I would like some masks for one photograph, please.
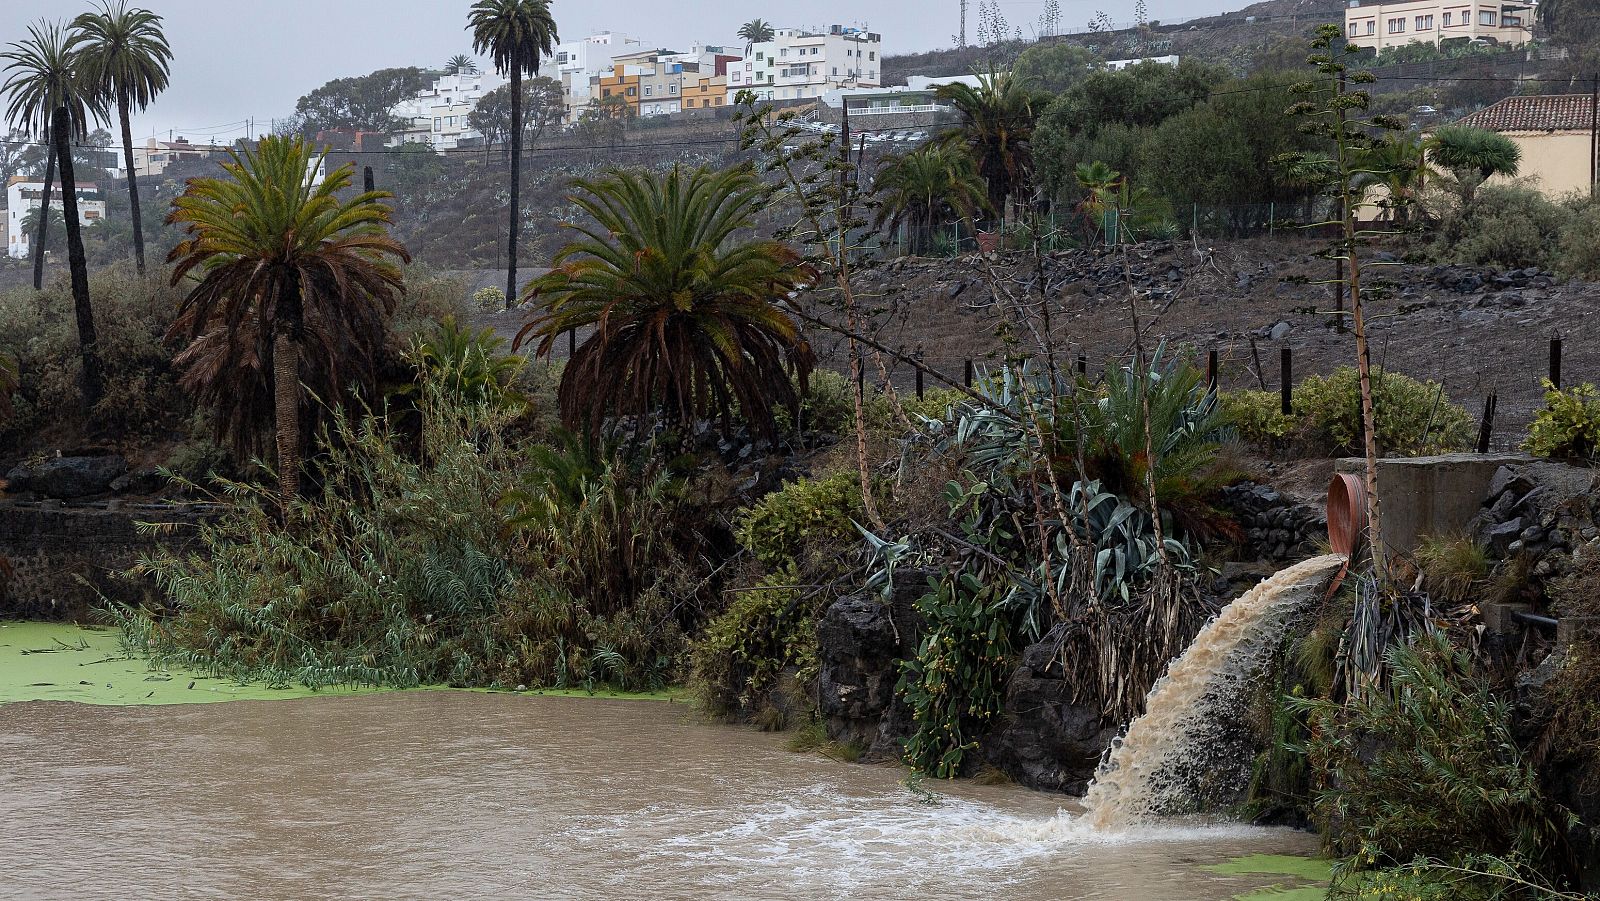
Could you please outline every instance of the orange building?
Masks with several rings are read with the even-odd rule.
[[[728,102],[727,89],[727,75],[720,75],[709,77],[701,77],[694,73],[685,73],[682,91],[682,106],[685,110],[710,108],[724,106]]]
[[[598,102],[611,97],[622,97],[627,104],[630,116],[635,116],[639,113],[641,69],[637,65],[615,64],[610,75],[599,76],[591,86],[591,102]]]

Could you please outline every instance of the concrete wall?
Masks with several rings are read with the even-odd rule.
[[[1543,194],[1554,199],[1573,192],[1587,193],[1590,189],[1591,173],[1592,136],[1588,132],[1566,131],[1562,132],[1511,132],[1505,134],[1522,149],[1522,158],[1517,179],[1492,178],[1491,183],[1532,179]]]
[[[1383,540],[1391,553],[1405,554],[1415,550],[1424,536],[1465,532],[1468,522],[1477,514],[1497,469],[1509,463],[1526,462],[1532,458],[1521,454],[1504,455],[1462,453],[1426,457],[1381,459],[1378,466],[1378,486]],[[1364,475],[1365,461],[1359,457],[1338,460],[1336,471]]]

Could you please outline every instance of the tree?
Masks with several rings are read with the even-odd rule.
[[[444,66],[444,72],[448,75],[475,75],[479,73],[479,69],[475,61],[463,54],[458,54],[451,57]]]
[[[393,108],[401,101],[428,87],[434,76],[416,67],[382,69],[365,76],[334,79],[299,99],[296,104],[297,132],[308,137],[325,130],[349,130],[379,132],[393,131],[405,125],[392,114]]]
[[[988,207],[987,189],[967,153],[931,142],[905,154],[885,160],[874,179],[872,187],[879,203],[874,228],[894,230],[904,221],[915,230],[910,245],[913,252],[925,251],[932,228],[952,218],[973,219]]]
[[[1047,44],[1041,43],[1033,45],[1018,56],[1011,69],[1014,76],[1039,90],[1053,94],[1059,94],[1068,90],[1096,71],[1102,62],[1098,55],[1074,44],[1061,42]]]
[[[23,216],[20,224],[23,231],[29,233],[46,233],[48,243],[44,249],[48,253],[60,253],[66,251],[65,218],[59,206],[53,205],[49,207],[36,207],[31,209]],[[50,220],[47,227],[41,231],[39,218],[46,215]]]
[[[64,227],[66,237],[71,289],[82,360],[81,376],[82,396],[85,409],[92,410],[103,397],[103,372],[97,345],[97,334],[91,301],[86,257],[81,234],[82,225],[78,205],[74,155],[71,148],[71,140],[82,133],[84,124],[72,121],[72,113],[68,106],[62,105],[55,108],[51,131],[60,170]]]
[[[374,191],[343,200],[338,196],[354,179],[350,163],[330,173],[321,185],[311,186],[308,173],[322,162],[304,141],[273,136],[263,139],[256,151],[233,151],[223,177],[195,178],[174,202],[167,223],[183,226],[186,237],[169,253],[174,286],[193,275],[198,280],[181,303],[168,339],[206,339],[202,354],[186,352],[188,366],[207,358],[216,376],[209,384],[211,397],[225,405],[245,403],[260,394],[241,378],[252,370],[263,378],[269,370],[280,492],[286,506],[298,495],[302,452],[302,359],[318,373],[330,373],[343,382],[375,381],[375,351],[383,346],[387,319],[404,289],[402,272],[393,260],[410,261],[406,249],[387,234],[391,209],[380,202],[390,195]]]
[[[101,95],[83,79],[72,43],[60,24],[41,21],[28,27],[30,38],[12,43],[0,56],[7,64],[3,71],[10,73],[0,90],[8,95],[6,118],[13,128],[25,131],[47,145],[42,206],[50,206],[56,167],[52,126],[55,108],[66,105],[76,133],[68,137],[80,138],[86,135],[89,119],[104,119],[106,110]],[[34,288],[41,291],[43,278],[43,247],[47,236],[42,232],[36,235],[34,257]],[[40,218],[41,229],[48,223],[48,218]]]
[[[1463,199],[1470,203],[1475,195],[1477,187],[1496,175],[1515,176],[1519,170],[1521,159],[1521,148],[1506,136],[1490,130],[1468,126],[1451,125],[1442,127],[1432,137],[1429,155],[1434,163],[1454,173],[1461,188]]]
[[[36,162],[37,158],[30,133],[23,129],[12,129],[0,136],[0,185],[8,184],[12,177],[20,175],[34,174],[37,170]]]
[[[773,40],[775,35],[775,30],[771,24],[763,19],[757,18],[746,23],[737,31],[737,36],[745,40],[745,57],[749,57],[755,43],[767,42]]]
[[[531,282],[526,295],[541,302],[544,310],[521,330],[516,341],[538,338],[537,353],[547,356],[563,334],[587,327],[595,328],[567,363],[558,392],[562,416],[569,427],[596,436],[609,416],[633,416],[639,432],[657,412],[668,423],[686,427],[703,418],[716,418],[727,431],[739,415],[757,434],[772,436],[774,408],[796,406],[795,378],[804,389],[815,358],[794,321],[777,305],[813,278],[796,253],[777,240],[739,240],[737,233],[751,228],[768,195],[749,164],[719,171],[675,166],[664,175],[613,169],[596,179],[578,179],[575,201],[595,223],[571,226],[583,236],[558,252],[552,272]]]
[[[81,55],[85,77],[102,92],[108,105],[114,104],[118,112],[129,196],[137,272],[142,276],[145,271],[145,248],[134,159],[130,117],[133,110],[143,111],[168,85],[172,53],[161,27],[162,17],[145,9],[128,7],[126,0],[102,0],[99,10],[81,14],[73,21],[74,41]]]
[[[565,113],[564,91],[560,82],[548,77],[537,77],[523,84],[522,108],[524,112],[523,144],[532,144],[548,126],[561,123]],[[468,116],[468,126],[484,134],[487,144],[504,144],[509,154],[509,141],[511,126],[511,85],[503,85],[486,94]]]
[[[1012,74],[991,72],[980,77],[978,87],[959,82],[940,85],[935,92],[936,98],[953,106],[960,117],[960,124],[943,135],[940,141],[969,153],[988,188],[989,208],[1004,218],[1007,199],[1031,192],[1033,171],[1031,142],[1038,113],[1043,109],[1045,98]]]
[[[474,52],[489,54],[499,72],[510,75],[511,114],[510,127],[511,160],[506,298],[509,305],[518,294],[517,273],[517,255],[522,216],[520,190],[523,137],[522,77],[525,72],[537,76],[542,58],[551,54],[559,38],[548,0],[477,0],[469,14],[469,30],[473,33]]]

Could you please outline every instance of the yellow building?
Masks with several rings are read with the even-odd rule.
[[[693,73],[685,73],[682,90],[682,106],[683,110],[720,107],[728,104],[727,76],[701,77]]]
[[[1508,97],[1462,120],[1459,124],[1478,127],[1501,133],[1515,142],[1523,151],[1517,179],[1533,179],[1538,190],[1552,198],[1575,192],[1588,192],[1595,183],[1597,162],[1594,130],[1594,99],[1588,94]]]
[[[1478,41],[1515,47],[1532,41],[1533,5],[1527,2],[1485,2],[1477,0],[1380,0],[1373,2],[1351,0],[1345,14],[1345,31],[1348,42],[1356,46],[1381,51],[1418,42]]]

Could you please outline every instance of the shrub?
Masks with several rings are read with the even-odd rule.
[[[1489,575],[1489,562],[1486,550],[1467,536],[1454,535],[1450,536],[1426,536],[1415,552],[1416,562],[1424,577],[1424,583],[1432,599],[1449,604],[1460,604],[1470,600]]]
[[[1466,447],[1473,436],[1474,420],[1468,412],[1452,403],[1440,384],[1430,381],[1422,382],[1392,371],[1375,371],[1372,376],[1379,449],[1382,453],[1403,456],[1419,456]],[[1303,382],[1295,394],[1295,404],[1309,439],[1333,453],[1356,453],[1359,448],[1362,426],[1359,376],[1354,367],[1340,367],[1326,377],[1312,376]]]
[[[1418,858],[1463,867],[1484,856],[1494,856],[1531,875],[1560,879],[1565,815],[1542,794],[1537,774],[1512,735],[1510,704],[1494,696],[1485,682],[1473,673],[1470,653],[1453,649],[1441,633],[1423,635],[1415,647],[1393,644],[1385,654],[1391,685],[1371,687],[1343,706],[1324,701],[1308,703],[1314,721],[1307,750],[1317,781],[1312,810],[1332,849],[1347,858],[1334,869],[1344,879],[1364,870],[1405,866]]]
[[[1561,273],[1573,277],[1588,279],[1600,279],[1600,204],[1586,203],[1577,208],[1575,214],[1562,236],[1557,268]]]
[[[923,397],[918,399],[913,392],[900,394],[901,407],[915,425],[920,417],[935,420],[946,420],[950,415],[953,407],[967,400],[967,396],[957,388],[925,388]]]
[[[791,563],[772,572],[750,589],[738,592],[728,610],[712,620],[693,650],[693,679],[697,695],[708,712],[721,717],[757,715],[768,709],[767,701],[780,676],[790,667],[797,669],[797,681],[804,683],[815,677],[818,668],[816,627],[820,592],[802,592],[792,587],[800,579],[797,568]]]
[[[855,522],[862,516],[862,498],[857,473],[841,471],[818,479],[800,479],[768,495],[744,513],[737,527],[737,536],[741,544],[766,566],[781,566],[799,559],[808,545],[831,546],[853,542],[859,535]]]
[[[1444,216],[1435,245],[1435,253],[1442,261],[1461,264],[1517,268],[1552,265],[1555,261],[1554,249],[1561,246],[1564,235],[1573,217],[1569,210],[1547,199],[1537,191],[1528,187],[1496,185],[1484,188],[1475,197]]]
[[[417,369],[422,383],[438,385],[464,403],[500,405],[520,401],[521,397],[511,387],[524,363],[523,357],[501,353],[506,341],[491,328],[476,331],[459,326],[454,316],[448,316],[425,336],[413,339],[409,360]]]
[[[1282,414],[1281,398],[1278,393],[1260,390],[1239,390],[1219,393],[1219,402],[1223,421],[1236,430],[1239,438],[1250,444],[1267,447],[1290,436],[1298,425],[1296,418]]]
[[[472,296],[473,302],[478,309],[484,312],[500,312],[506,309],[506,297],[504,289],[492,286],[477,289]]]
[[[1586,383],[1567,389],[1558,389],[1546,379],[1544,383],[1546,406],[1537,412],[1524,447],[1538,456],[1592,461],[1600,449],[1600,394],[1594,385]]]
[[[848,376],[831,370],[816,369],[809,375],[809,390],[802,398],[800,408],[800,426],[807,432],[831,433],[837,435],[853,434],[855,428],[854,409],[854,387]],[[888,425],[892,416],[892,409],[886,397],[874,387],[868,386],[864,393],[863,404],[864,418],[869,429],[882,429]],[[788,425],[789,411],[779,411],[780,425]]]

